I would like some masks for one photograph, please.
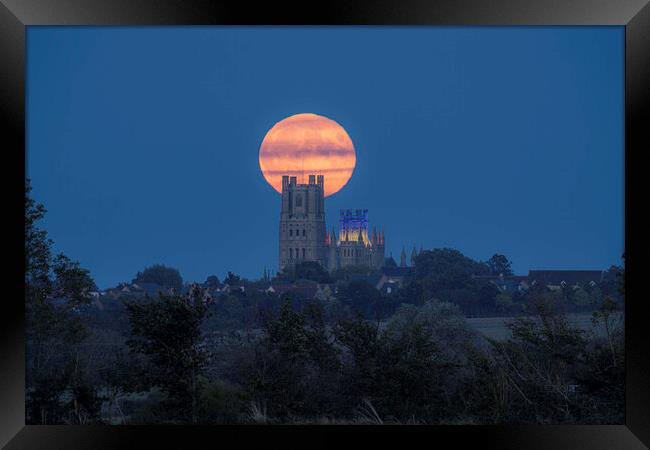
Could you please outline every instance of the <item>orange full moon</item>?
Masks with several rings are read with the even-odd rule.
[[[307,175],[324,175],[324,196],[329,196],[339,191],[350,179],[356,164],[356,154],[352,141],[343,127],[333,120],[323,116],[309,113],[291,115],[275,124],[266,134],[261,144],[259,152],[259,162],[264,178],[278,193],[282,192],[282,175],[296,176],[298,183],[307,183]]]

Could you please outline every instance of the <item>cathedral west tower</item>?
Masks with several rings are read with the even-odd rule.
[[[298,184],[296,177],[282,176],[282,205],[279,232],[279,269],[282,270],[304,261],[315,261],[327,268],[327,258],[324,197],[324,175],[309,175],[307,184]]]

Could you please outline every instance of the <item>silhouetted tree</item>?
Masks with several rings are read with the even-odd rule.
[[[208,276],[205,282],[205,285],[211,288],[217,288],[220,286],[220,282],[218,277],[214,275],[209,275],[211,276]]]
[[[280,418],[286,418],[290,415],[302,412],[308,393],[305,383],[304,375],[309,356],[308,341],[303,315],[293,310],[290,299],[285,299],[282,304],[277,319],[269,318],[264,325],[265,336],[248,371],[247,384],[252,397],[254,401],[265,405],[271,414]]]
[[[177,269],[160,264],[155,264],[145,268],[142,272],[138,272],[136,276],[132,281],[134,283],[154,283],[164,287],[177,289],[181,289],[183,284],[183,280],[178,270]]]
[[[126,342],[132,351],[146,356],[151,364],[144,381],[151,386],[158,386],[169,395],[168,405],[176,417],[196,423],[198,419],[199,377],[203,370],[208,354],[202,343],[201,324],[207,313],[208,303],[203,292],[195,289],[186,297],[160,295],[158,299],[148,298],[144,301],[131,301],[126,304],[131,325],[131,338]]]
[[[95,285],[88,272],[63,254],[52,256],[52,240],[48,238],[47,232],[38,226],[46,211],[44,206],[35,202],[30,196],[31,187],[28,179],[25,188],[25,290],[26,338],[26,422],[42,424],[53,423],[87,423],[97,418],[99,408],[95,390],[87,384],[87,375],[79,364],[80,352],[79,344],[85,339],[88,333],[77,312],[80,307],[89,302],[89,292]],[[70,402],[64,403],[63,393],[69,393]]]
[[[503,275],[505,276],[512,275],[511,263],[506,256],[499,254],[494,254],[488,261],[487,263],[493,275]]]
[[[228,271],[227,276],[223,279],[223,284],[227,284],[231,286],[235,286],[240,284],[242,280],[241,281],[241,277],[232,272]]]
[[[416,257],[414,274],[413,272],[413,278],[422,282],[424,288],[430,292],[434,292],[439,289],[453,289],[466,288],[471,284],[473,275],[483,275],[489,273],[489,268],[484,264],[473,260],[467,257],[457,250],[451,249],[434,249],[424,251]]]
[[[362,280],[354,280],[342,286],[337,294],[337,298],[343,306],[349,306],[352,311],[356,311],[368,319],[375,320],[381,320],[387,315],[389,307],[388,302],[375,287]]]
[[[339,268],[333,271],[330,275],[333,280],[344,281],[348,281],[352,279],[355,275],[370,276],[380,276],[380,270],[363,265],[353,265]]]
[[[301,279],[311,280],[320,283],[331,283],[331,279],[328,272],[317,262],[313,261],[305,261],[297,264],[293,270],[293,281]]]

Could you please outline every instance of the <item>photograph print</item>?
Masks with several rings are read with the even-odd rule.
[[[300,425],[402,425],[625,424],[624,309],[624,156],[625,28],[620,26],[552,27],[101,27],[31,26],[26,29],[25,332],[25,423],[29,425]]]

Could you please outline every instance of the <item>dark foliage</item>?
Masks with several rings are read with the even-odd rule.
[[[329,273],[318,263],[314,261],[304,261],[296,264],[295,267],[288,267],[283,270],[276,279],[275,281],[280,281],[289,283],[293,283],[299,280],[309,280],[318,283],[331,283],[332,281]]]
[[[183,280],[178,270],[161,264],[155,264],[145,268],[142,272],[138,272],[136,276],[132,281],[134,283],[153,283],[168,288],[181,289],[183,285]]]
[[[492,275],[503,275],[505,276],[512,275],[511,263],[506,256],[499,254],[495,254],[488,260],[487,264],[491,271]]]
[[[205,282],[205,285],[210,288],[215,289],[213,288],[218,288],[222,285],[221,284],[217,276],[213,275],[209,275],[211,276],[208,276]]]
[[[542,293],[535,304],[537,312],[535,317],[514,319],[510,324],[513,338],[504,342],[492,341],[492,352],[488,354],[472,354],[472,365],[475,371],[474,382],[465,394],[470,410],[480,423],[518,423],[541,424],[559,423],[614,424],[623,422],[624,388],[623,345],[622,336],[618,333],[606,339],[589,335],[569,323],[565,315],[560,312],[552,296]],[[608,306],[604,305],[600,308],[606,310]]]
[[[622,319],[624,268],[612,266],[599,285],[567,286],[553,290],[537,284],[524,291],[502,291],[484,276],[509,273],[509,260],[497,254],[487,263],[477,262],[450,248],[420,252],[403,287],[391,295],[382,295],[370,281],[379,275],[366,268],[347,268],[329,275],[317,265],[306,263],[280,275],[302,287],[333,282],[313,300],[293,292],[280,296],[266,290],[268,279],[250,282],[229,271],[222,284],[245,287],[222,294],[213,291],[222,285],[216,276],[209,276],[204,289],[193,284],[187,296],[132,297],[88,296],[95,287],[87,271],[63,255],[54,256],[46,232],[35,225],[46,211],[26,195],[26,298],[27,335],[26,420],[29,424],[83,423],[160,424],[300,423],[539,424],[621,424],[624,412],[624,338]],[[488,339],[472,330],[464,316],[483,316],[497,313],[514,315],[508,324],[510,335],[502,340]],[[136,280],[180,288],[182,281],[177,270],[154,265],[138,275]],[[593,330],[575,325],[566,312],[593,311]]]
[[[375,287],[364,281],[352,281],[340,287],[337,298],[341,305],[348,308],[355,314],[359,314],[365,318],[372,320],[381,320],[386,318],[389,314],[393,312],[393,303],[389,299],[383,296]]]
[[[88,272],[63,254],[52,256],[52,242],[45,231],[38,226],[46,211],[43,205],[38,204],[29,196],[31,188],[27,180],[25,195],[25,251],[26,257],[25,288],[26,338],[26,423],[90,423],[98,418],[98,402],[93,389],[87,385],[87,377],[82,364],[81,345],[88,335],[88,331],[79,316],[78,309],[89,302],[88,292],[95,286]]]
[[[241,285],[242,281],[241,277],[232,272],[229,271],[224,279],[223,284],[227,284],[231,286],[236,286]]]
[[[125,304],[129,313],[131,326],[131,337],[126,343],[132,351],[146,356],[151,364],[142,375],[140,390],[156,386],[161,388],[168,396],[166,406],[182,419],[190,420],[195,424],[198,420],[199,376],[202,372],[208,355],[207,350],[203,347],[200,326],[208,307],[198,299],[175,296],[166,296],[162,294],[156,299],[147,298],[143,301],[133,301]]]

